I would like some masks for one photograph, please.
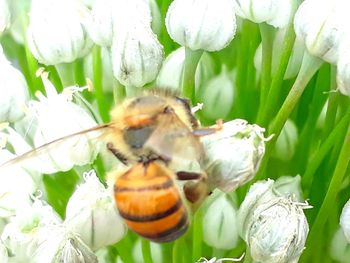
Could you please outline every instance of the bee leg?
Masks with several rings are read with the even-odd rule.
[[[125,165],[128,165],[128,161],[126,157],[115,148],[114,147],[112,143],[107,143],[107,149],[121,162]]]
[[[193,130],[192,133],[195,136],[200,137],[210,135],[215,133],[223,128],[223,122],[220,118],[220,120],[217,120],[216,123],[215,127],[209,128],[202,128]]]
[[[193,180],[197,180],[203,177],[204,176],[200,173],[192,172],[183,171],[179,171],[177,172],[176,173],[177,179],[182,181]]]
[[[202,176],[201,180],[197,181],[190,181],[186,182],[183,188],[184,193],[187,200],[194,205],[198,207],[210,193],[206,180]]]

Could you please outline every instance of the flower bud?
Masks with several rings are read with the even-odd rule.
[[[11,15],[7,0],[0,0],[0,35],[9,27],[11,18]]]
[[[75,0],[63,0],[59,1],[51,0],[33,0],[30,12],[30,21],[27,32],[28,45],[35,58],[41,63],[48,65],[55,65],[61,63],[69,63],[78,58],[85,56],[92,49],[92,42],[87,36],[86,30],[82,23],[89,11],[83,6],[82,2]]]
[[[342,230],[343,229],[338,229],[335,233],[332,239],[330,249],[330,254],[333,260],[334,260],[341,263],[349,263],[350,255],[350,245],[347,240]]]
[[[18,0],[16,1],[8,1],[9,6],[11,11],[11,14],[17,14],[11,16],[11,25],[9,29],[9,33],[10,33],[12,37],[18,44],[25,45],[26,40],[25,38],[28,21],[27,17],[30,9],[31,1],[32,0]],[[26,19],[22,18],[26,17]]]
[[[28,89],[25,78],[21,72],[13,66],[11,64],[7,59],[4,54],[0,44],[0,80],[1,84],[0,89],[0,106],[1,104],[0,113],[0,122],[13,122],[18,120],[24,116],[24,112],[23,109],[26,102],[29,98]]]
[[[210,246],[220,249],[227,249],[225,250],[233,249],[237,244],[238,240],[237,217],[237,212],[229,196],[223,193],[219,193],[215,200],[209,205],[204,215],[203,220],[203,238],[206,243]]]
[[[330,63],[336,64],[340,54],[340,44],[343,42],[349,42],[350,34],[348,26],[350,22],[350,16],[347,14],[350,7],[349,2],[345,0],[326,1],[312,0],[305,0],[299,7],[295,15],[294,24],[296,35],[301,38],[304,42],[308,51],[311,55],[319,57]]]
[[[279,194],[284,196],[288,198],[291,198],[300,202],[303,202],[304,200],[301,188],[301,179],[300,175],[298,175],[293,177],[291,176],[282,176],[277,179],[274,184],[274,188]]]
[[[222,130],[218,131],[214,134],[202,137],[205,154],[206,155],[203,161],[203,166],[209,175],[208,179],[209,185],[214,188],[216,187],[225,192],[232,191],[247,182],[253,178],[259,166],[260,162],[265,150],[265,142],[266,140],[263,135],[264,129],[256,125],[250,125],[245,120],[238,119],[224,123]]]
[[[294,1],[284,0],[235,0],[236,9],[237,15],[245,19],[248,19],[255,23],[261,23],[266,22],[266,23],[275,27],[282,28],[286,26],[288,22],[291,15],[292,9],[292,2]]]
[[[292,120],[288,119],[285,124],[281,132],[281,133],[277,139],[275,146],[275,148],[272,154],[274,157],[284,161],[288,161],[291,160],[294,155],[296,148],[298,140],[298,131],[296,126]]]
[[[342,212],[340,218],[340,223],[341,229],[342,229],[345,236],[349,244],[350,242],[350,198],[344,206],[342,210]]]
[[[33,262],[44,263],[54,263],[58,262],[69,263],[76,263],[85,262],[98,263],[97,258],[94,253],[90,250],[88,246],[84,244],[82,240],[74,233],[69,231],[63,226],[52,225],[44,227],[38,229],[37,238],[38,247],[33,258]]]
[[[61,94],[57,94],[56,90],[50,81],[43,74],[42,78],[45,86],[47,97],[45,97],[41,94],[37,94],[39,101],[30,101],[29,109],[37,125],[33,140],[36,147],[67,135],[71,134],[93,127],[97,125],[94,119],[80,106],[72,102],[72,95],[81,89],[74,87],[66,88]],[[99,149],[100,143],[92,143],[92,140],[97,137],[100,133],[96,132],[83,135],[77,137],[73,137],[55,145],[55,147],[51,147],[43,154],[39,155],[35,163],[39,172],[46,173],[53,173],[59,171],[66,171],[70,169],[75,165],[83,165],[91,163],[95,159]],[[37,162],[41,162],[39,166]]]
[[[156,82],[158,87],[163,87],[168,88],[179,91],[181,85],[185,59],[185,47],[180,47],[168,55],[164,61],[157,78]],[[207,53],[203,53],[196,69],[195,78],[195,86],[196,90],[211,77],[214,75],[214,65],[213,61]]]
[[[155,79],[160,69],[163,59],[163,49],[156,36],[148,25],[144,25],[140,23],[134,23],[133,25],[125,26],[126,28],[123,30],[118,31],[118,38],[113,41],[112,50],[112,60],[114,76],[117,78],[120,83],[126,86],[130,86],[141,87]]]
[[[284,263],[297,262],[304,248],[309,228],[303,209],[309,208],[308,204],[300,203],[296,202],[291,199],[278,194],[274,189],[274,184],[273,179],[261,182],[257,182],[251,187],[239,209],[238,218],[240,235],[246,242],[252,257],[255,262]]]
[[[91,14],[85,23],[86,23],[89,35],[94,42],[99,45],[105,47],[110,47],[112,44],[114,22],[113,18],[116,13],[115,9],[115,5],[113,5],[114,0],[100,0],[92,2],[92,7]]]
[[[1,237],[7,247],[13,256],[15,260],[14,262],[31,262],[33,256],[36,252],[37,247],[39,243],[37,238],[39,229],[51,225],[58,225],[61,221],[58,215],[54,212],[52,208],[39,200],[35,200],[33,204],[31,205],[22,206],[15,216],[11,218],[10,222],[5,227]]]
[[[162,253],[162,249],[160,245],[156,243],[152,242],[150,244],[150,248],[151,252],[152,262],[156,263],[160,263],[165,262],[163,259]],[[135,244],[132,250],[132,255],[134,259],[135,263],[144,263],[141,240],[139,239],[138,239]]]
[[[116,210],[115,205],[107,189],[102,185],[93,170],[84,174],[85,183],[79,186],[78,187],[69,200],[66,210],[66,216],[65,223],[67,227],[79,235],[79,236],[93,251],[105,246],[114,244],[120,240],[126,233],[126,227]]]
[[[234,37],[236,29],[236,21],[233,1],[229,0],[220,0],[216,1],[204,0],[199,1],[191,0],[174,0],[169,7],[166,16],[166,25],[168,33],[173,40],[181,45],[189,48],[195,50],[217,51],[222,49],[228,45]]]
[[[88,32],[93,41],[99,45],[106,47],[110,47],[115,39],[119,38],[119,32],[130,25],[141,24],[145,26],[151,26],[152,17],[151,16],[151,9],[152,5],[150,0],[132,0],[128,1],[120,0],[104,0],[100,1],[94,1],[91,12],[84,22],[87,27]],[[157,8],[157,6],[153,4],[153,6]]]
[[[200,92],[201,97],[201,101],[204,105],[202,110],[204,115],[208,118],[214,120],[221,118],[226,118],[231,111],[234,100],[234,81],[232,77],[232,73],[227,71],[226,67],[223,67],[222,72],[218,75],[211,79],[205,84]],[[220,105],[220,107],[217,106]]]
[[[301,38],[297,37],[294,44],[289,60],[284,77],[284,80],[289,79],[296,77],[299,72],[303,58],[304,51],[305,49],[304,44]],[[279,66],[280,59],[282,54],[282,49],[280,48],[283,44],[284,38],[286,31],[286,27],[278,30],[274,38],[273,47],[272,67],[271,71],[273,76],[275,74]],[[254,65],[260,76],[261,71],[262,51],[262,44],[260,44],[257,49],[255,54],[254,61]]]

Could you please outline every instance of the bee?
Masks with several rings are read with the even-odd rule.
[[[199,137],[215,133],[218,128],[200,128],[197,120],[191,111],[189,102],[185,99],[159,91],[157,92],[149,92],[136,97],[126,99],[111,111],[111,122],[66,136],[39,147],[5,164],[5,166],[36,154],[45,153],[49,147],[53,147],[59,143],[76,136],[98,131],[102,132],[100,138],[106,142],[107,148],[118,160],[129,168],[123,172],[112,172],[114,179],[114,193],[117,209],[129,228],[141,236],[156,242],[166,242],[174,240],[183,234],[188,229],[188,213],[180,192],[173,179],[188,181],[184,186],[185,197],[192,203],[200,202],[209,193],[206,184],[206,175],[202,172],[193,172],[174,168],[183,161],[193,160],[198,162],[203,152]]]

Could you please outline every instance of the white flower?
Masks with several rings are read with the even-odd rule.
[[[285,80],[290,79],[296,77],[300,69],[303,58],[305,48],[302,39],[299,37],[297,37],[294,44],[293,48],[284,77]],[[273,76],[278,69],[282,51],[281,46],[283,45],[284,37],[286,32],[286,28],[282,28],[277,31],[274,39],[273,46],[272,69],[271,69]],[[257,49],[255,54],[254,61],[254,65],[256,69],[259,74],[261,73],[262,49],[262,44],[260,44]]]
[[[25,78],[21,72],[13,66],[11,64],[7,59],[4,54],[0,44],[0,80],[1,84],[0,89],[1,96],[0,97],[0,122],[13,122],[18,120],[24,116],[24,112],[23,109],[26,102],[29,98],[28,89]]]
[[[63,93],[58,94],[50,81],[43,74],[42,78],[45,86],[47,97],[37,93],[39,101],[30,101],[29,109],[37,125],[33,140],[36,148],[44,144],[67,135],[71,134],[93,127],[97,125],[94,119],[81,107],[71,101],[74,93],[79,91],[79,88],[75,87],[66,88]],[[91,133],[65,140],[47,149],[39,155],[37,161],[31,168],[35,169],[36,163],[39,172],[46,173],[51,173],[59,171],[66,171],[70,169],[75,165],[84,165],[93,162],[99,150],[99,142],[93,141],[99,133]],[[40,166],[37,162],[41,162]]]
[[[295,16],[294,24],[297,37],[302,38],[308,51],[311,55],[319,57],[328,62],[335,64],[340,56],[340,44],[345,42],[349,43],[350,35],[350,31],[348,26],[350,22],[350,17],[347,12],[350,8],[350,2],[346,0],[336,0],[332,1],[322,0],[305,0],[299,7]]]
[[[66,217],[65,222],[66,226],[74,232],[79,234],[81,238],[93,251],[105,246],[114,244],[120,240],[126,233],[127,228],[118,214],[112,197],[107,189],[102,184],[96,176],[95,172],[93,170],[84,175],[85,183],[79,186],[78,187],[69,200],[66,210]]]
[[[8,0],[0,0],[0,35],[9,27],[11,18],[11,15],[8,3]]]
[[[29,262],[37,249],[38,242],[37,237],[39,229],[51,225],[58,225],[61,221],[58,215],[54,212],[52,208],[39,200],[37,200],[31,205],[23,206],[5,227],[1,237],[15,259],[15,262]]]
[[[333,259],[342,263],[349,263],[350,261],[350,245],[347,240],[343,233],[342,229],[338,229],[335,233],[332,239],[330,249],[330,254],[332,258]]]
[[[37,237],[36,239],[38,246],[33,257],[33,262],[42,263],[54,263],[58,262],[67,263],[79,263],[83,262],[96,263],[98,262],[96,256],[89,248],[75,233],[71,232],[63,226],[54,225],[43,227],[38,229]]]
[[[91,50],[92,43],[88,37],[86,30],[82,23],[87,15],[87,11],[81,2],[77,0],[63,0],[59,1],[51,0],[33,0],[30,12],[30,22],[27,31],[28,45],[35,58],[41,63],[48,65],[55,65],[61,63],[68,63],[73,61],[78,58],[85,56]]]
[[[350,198],[344,206],[340,217],[340,225],[347,240],[350,244]]]
[[[227,192],[232,191],[247,182],[253,178],[259,166],[260,162],[265,150],[265,140],[263,136],[264,129],[256,125],[250,125],[244,120],[237,119],[223,124],[223,129],[211,135],[202,137],[202,140],[206,157],[203,162],[203,166],[209,175],[208,179],[209,183],[212,187],[217,187],[221,190]]]
[[[181,86],[182,76],[184,68],[185,56],[185,47],[180,47],[168,55],[164,61],[156,80],[156,86],[162,88],[169,88],[173,90],[179,90]],[[195,78],[195,87],[198,91],[202,84],[207,80],[214,75],[214,68],[213,61],[207,53],[203,53],[196,69]]]
[[[237,15],[243,18],[248,19],[256,23],[261,23],[266,22],[266,23],[275,27],[282,28],[286,26],[288,22],[291,15],[292,9],[293,0],[234,0],[235,2]]]
[[[156,263],[161,263],[166,261],[164,259],[163,261],[162,250],[162,249],[160,245],[156,243],[152,242],[151,241],[150,246],[151,254],[153,262]],[[144,263],[141,240],[139,239],[138,239],[135,244],[132,250],[132,254],[135,261],[135,263]]]
[[[232,0],[220,0],[216,1],[206,0],[197,1],[193,0],[174,0],[169,7],[166,16],[166,25],[168,33],[173,40],[181,45],[189,48],[195,50],[217,51],[222,49],[228,45],[234,37],[236,29],[236,22],[234,6]]]
[[[284,161],[288,161],[291,160],[294,155],[296,148],[298,140],[298,131],[296,126],[292,120],[288,119],[285,124],[276,142],[274,152],[273,150],[272,156]]]
[[[303,250],[309,229],[303,209],[309,208],[308,204],[296,202],[291,199],[278,194],[273,188],[273,180],[270,180],[256,183],[251,187],[240,207],[238,217],[240,235],[246,242],[254,261],[264,263],[284,263],[297,262]]]
[[[229,250],[234,248],[237,244],[239,236],[238,237],[237,218],[237,212],[230,197],[227,194],[219,193],[215,200],[209,205],[204,215],[203,220],[203,239],[208,245],[216,248]]]
[[[157,39],[156,35],[151,30],[150,26],[136,22],[127,26],[123,29],[118,30],[118,37],[113,41],[112,50],[112,60],[114,75],[118,80],[121,83],[126,86],[130,86],[141,87],[155,79],[161,67],[163,59],[163,48]]]
[[[225,119],[231,111],[233,105],[235,92],[234,82],[234,78],[230,75],[233,73],[227,71],[226,67],[223,68],[219,75],[215,76],[207,82],[205,84],[200,91],[200,96],[203,107],[202,112],[207,118],[215,120],[220,118]]]

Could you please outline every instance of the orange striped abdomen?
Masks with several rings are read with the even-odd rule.
[[[146,165],[140,163],[134,166],[116,180],[114,192],[116,203],[120,214],[124,219],[129,228],[144,237],[156,242],[166,242],[174,240],[183,234],[187,230],[188,224],[187,211],[181,199],[180,194],[173,182],[169,171],[161,165],[155,162],[152,162]]]

